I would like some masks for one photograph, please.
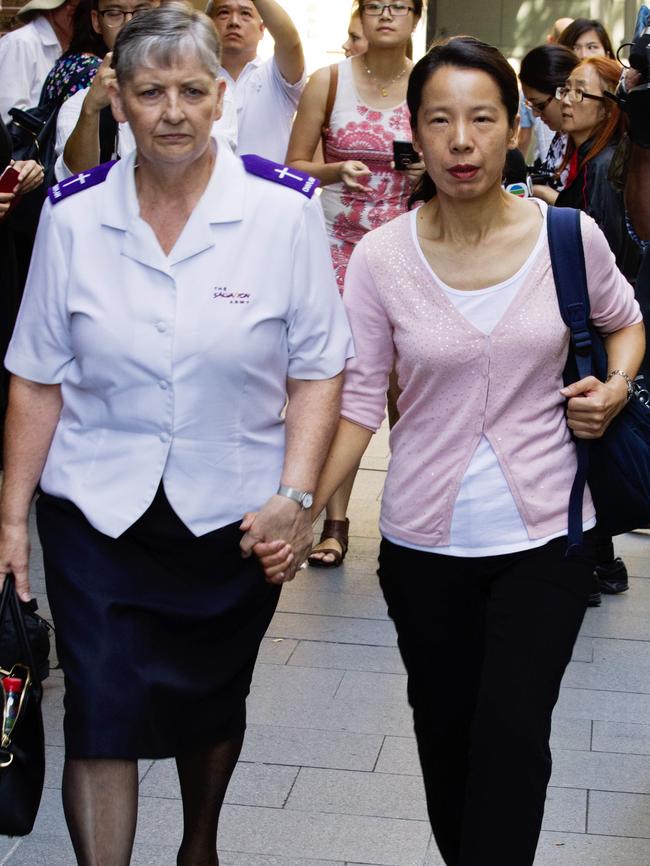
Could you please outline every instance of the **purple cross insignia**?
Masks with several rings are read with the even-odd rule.
[[[276,163],[253,154],[249,154],[241,157],[247,172],[290,188],[299,192],[311,199],[320,183],[317,179],[308,174],[282,164]]]
[[[86,171],[72,176],[51,187],[48,191],[48,195],[51,202],[54,205],[66,198],[86,189],[90,188],[103,182],[116,161],[109,161]]]

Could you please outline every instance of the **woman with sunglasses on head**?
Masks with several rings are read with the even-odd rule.
[[[608,57],[613,59],[615,55],[610,38],[605,28],[600,21],[593,19],[577,18],[561,33],[557,44],[570,48],[581,61],[592,56]]]
[[[618,267],[629,280],[635,282],[640,263],[639,249],[629,235],[625,222],[625,211],[622,191],[614,189],[608,178],[610,164],[627,124],[626,117],[615,102],[604,95],[605,91],[614,92],[621,74],[621,66],[609,57],[595,56],[583,61],[576,66],[563,87],[558,87],[557,96],[562,106],[562,128],[569,138],[562,169],[568,167],[569,174],[564,188],[555,199],[555,206],[577,208],[589,214],[601,228],[615,256]],[[628,590],[628,577],[625,564],[620,557],[616,557],[611,537],[598,532],[596,551],[596,583],[589,602],[596,607],[600,602],[600,592],[614,594]]]
[[[562,188],[567,172],[561,177],[556,174],[562,163],[566,152],[567,136],[561,131],[562,119],[562,109],[560,101],[556,97],[557,88],[564,85],[568,76],[579,61],[573,52],[563,46],[548,44],[533,49],[522,59],[519,76],[527,108],[555,134],[545,155],[539,172],[549,174],[549,185],[535,185],[534,194],[551,204],[555,201],[558,190]]]
[[[335,67],[322,68],[311,77],[300,102],[287,153],[287,164],[318,177],[323,187],[321,198],[339,290],[342,292],[348,261],[355,246],[367,232],[406,211],[413,186],[422,175],[423,165],[417,161],[406,171],[395,170],[393,162],[393,141],[411,142],[412,136],[406,94],[412,64],[408,57],[410,40],[423,11],[423,0],[398,0],[392,3],[362,2],[356,7],[369,45],[365,54],[348,58]],[[310,566],[335,567],[341,564],[347,551],[349,526],[346,513],[356,469],[329,503],[321,539],[309,559]],[[313,161],[322,136],[324,147],[324,162]],[[327,118],[332,82],[336,80],[335,97]]]

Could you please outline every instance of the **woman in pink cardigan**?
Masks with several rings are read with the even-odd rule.
[[[549,743],[552,709],[585,612],[594,567],[590,557],[566,559],[567,507],[577,459],[569,428],[581,438],[598,438],[626,402],[627,380],[616,373],[604,384],[593,377],[562,387],[569,335],[558,308],[546,236],[546,204],[505,194],[500,184],[507,150],[516,142],[518,99],[516,74],[495,48],[467,36],[436,45],[415,67],[407,90],[415,141],[427,168],[420,207],[369,233],[356,247],[348,268],[344,294],[358,353],[347,369],[340,425],[316,495],[316,514],[359,458],[384,417],[388,376],[395,361],[400,384],[399,419],[391,433],[391,458],[382,502],[379,576],[406,669],[430,819],[443,859],[448,866],[529,866],[534,860],[551,766]],[[607,241],[594,222],[585,214],[582,227],[593,322],[605,336],[611,369],[634,377],[643,353],[643,327],[632,289],[617,269]],[[584,496],[585,538],[596,521],[591,497]],[[281,571],[286,552],[264,559],[268,572]]]

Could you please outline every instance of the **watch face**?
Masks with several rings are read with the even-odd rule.
[[[306,493],[302,498],[301,505],[302,503],[303,508],[307,509],[312,507],[313,503],[313,495],[310,493]]]

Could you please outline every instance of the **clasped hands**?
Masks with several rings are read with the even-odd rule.
[[[243,557],[247,558],[254,555],[260,560],[268,582],[272,584],[281,584],[293,579],[297,571],[305,561],[313,546],[313,532],[310,511],[302,508],[299,504],[284,496],[273,495],[258,512],[248,512],[239,527],[245,533],[240,543]]]

